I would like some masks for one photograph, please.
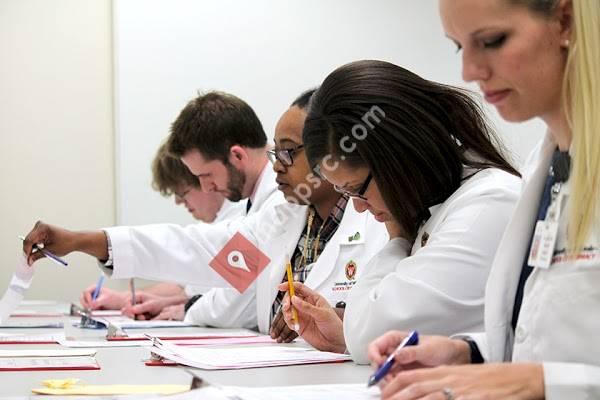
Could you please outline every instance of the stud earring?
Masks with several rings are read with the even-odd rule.
[[[563,39],[562,46],[564,48],[569,48],[570,44],[570,40],[569,39],[565,39],[564,41]]]

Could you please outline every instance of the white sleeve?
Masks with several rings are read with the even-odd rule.
[[[219,328],[241,328],[256,329],[257,325],[256,294],[256,282],[254,282],[242,295],[234,289],[224,288],[216,288],[208,291],[189,308],[185,316],[185,322],[201,326],[209,326]]]
[[[596,399],[600,398],[600,367],[591,365],[570,363],[554,362],[543,362],[545,391],[545,399],[550,400],[564,399],[575,400]]]
[[[515,205],[518,194],[493,185],[487,185],[474,188],[452,202],[444,218],[430,234],[427,244],[410,256],[406,244],[395,239],[388,244],[380,256],[376,256],[363,275],[349,294],[344,320],[344,331],[347,347],[356,363],[367,363],[367,346],[374,339],[391,329],[416,330],[423,334],[439,334],[448,336],[458,332],[483,331],[484,292],[487,279],[497,246]]]
[[[208,265],[233,235],[238,232],[259,248],[252,226],[259,215],[251,217],[242,217],[214,224],[199,223],[183,227],[172,224],[161,224],[130,227],[120,227],[106,228],[105,232],[110,236],[114,261],[112,270],[100,265],[103,271],[115,279],[135,277],[161,281],[172,281],[183,284],[190,284],[208,289],[215,287],[232,287]]]

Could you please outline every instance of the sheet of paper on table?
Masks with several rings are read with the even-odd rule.
[[[337,362],[351,361],[350,355],[340,354],[320,351],[312,348],[284,345],[276,345],[245,347],[200,347],[180,346],[163,341],[155,340],[151,352],[165,359],[196,368],[212,370],[229,369],[238,369],[290,365]]]

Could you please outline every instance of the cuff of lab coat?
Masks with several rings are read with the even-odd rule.
[[[117,279],[128,278],[135,277],[135,266],[136,264],[133,249],[131,245],[130,233],[128,227],[112,227],[103,229],[106,234],[110,239],[112,249],[113,263],[112,268],[108,268],[102,263],[100,263],[100,267],[104,273],[112,278]]]
[[[544,374],[545,396],[546,400],[566,399],[573,400],[599,398],[600,394],[600,367],[582,364],[550,362],[543,363]]]

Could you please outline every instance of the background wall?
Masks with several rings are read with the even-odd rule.
[[[317,86],[334,68],[351,61],[369,58],[387,60],[407,68],[429,79],[464,86],[461,80],[461,55],[456,53],[454,44],[444,36],[438,16],[437,0],[402,1],[396,0],[310,0],[294,1],[256,0],[248,1],[230,0],[210,1],[188,0],[114,0],[116,105],[117,183],[117,222],[125,224],[173,221],[185,223],[191,221],[183,209],[173,207],[170,202],[155,195],[150,186],[151,175],[148,166],[161,140],[168,135],[170,125],[187,102],[201,91],[217,89],[233,93],[245,100],[254,108],[270,137],[279,117],[294,98],[306,89]],[[524,158],[543,131],[541,122],[514,125],[508,124],[495,117],[497,125],[518,162]]]
[[[106,226],[114,223],[114,176],[112,96],[111,3],[107,0],[0,0],[0,157],[3,161],[0,176],[0,293],[4,292],[21,251],[21,245],[16,235],[27,234],[37,219],[76,229]],[[81,255],[70,255],[68,269],[44,260],[36,264],[36,276],[27,298],[77,299],[82,288],[95,281],[99,275],[91,258]]]
[[[17,235],[27,233],[37,219],[74,229],[98,228],[116,223],[192,222],[185,211],[150,190],[150,162],[160,141],[168,134],[170,124],[183,106],[201,90],[218,89],[231,92],[247,100],[257,112],[270,136],[280,114],[299,93],[320,83],[335,67],[355,59],[376,58],[395,62],[429,79],[460,85],[460,55],[455,54],[453,45],[443,35],[437,13],[437,1],[359,0],[245,1],[165,0],[0,0],[0,156],[3,164],[0,174],[0,295],[6,287],[21,248]],[[38,263],[35,281],[27,297],[76,300],[83,288],[96,280],[98,272],[91,258],[81,255],[69,255],[70,267],[62,268],[45,260]],[[519,163],[544,131],[540,122],[515,125],[503,123],[493,111],[489,112]]]

